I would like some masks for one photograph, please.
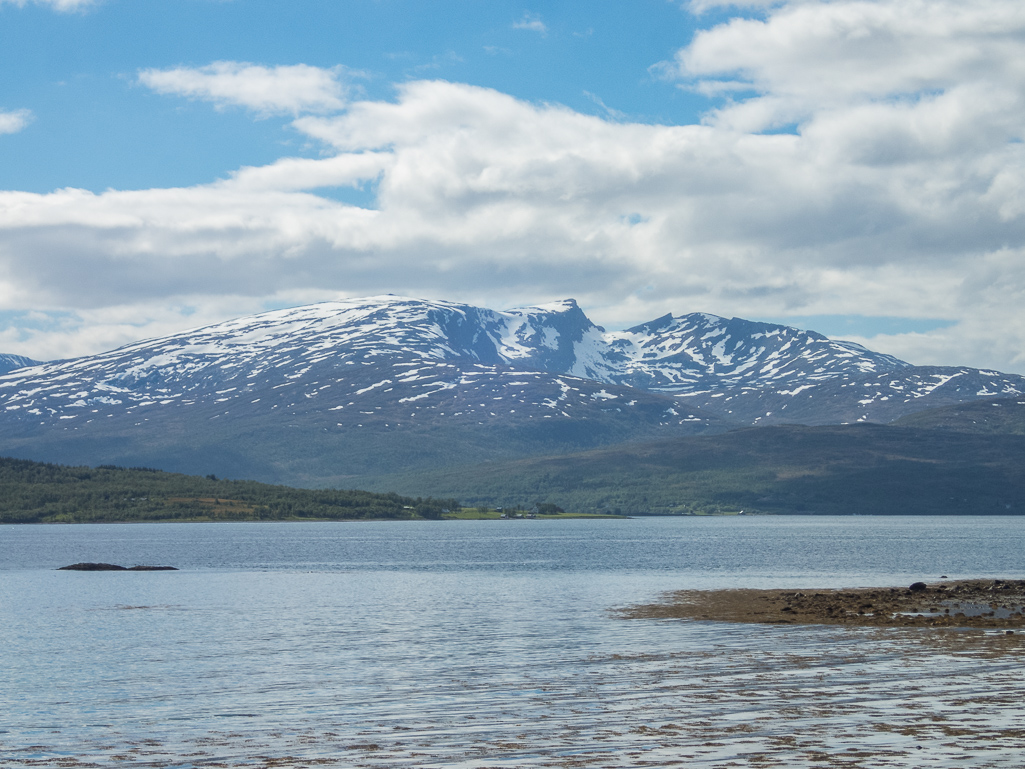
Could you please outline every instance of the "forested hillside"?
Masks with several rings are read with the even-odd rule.
[[[144,468],[96,467],[70,467],[0,457],[0,523],[176,521],[307,520],[346,520],[440,518],[443,511],[457,507],[456,500],[419,499],[360,491],[296,489],[253,482],[181,475]]]

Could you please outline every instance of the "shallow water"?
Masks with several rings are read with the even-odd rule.
[[[0,527],[0,766],[262,767],[267,766],[690,766],[1021,766],[1024,752],[1022,637],[972,632],[770,627],[619,619],[609,609],[653,599],[666,590],[708,587],[817,587],[905,584],[921,579],[1025,576],[1025,520],[1015,518],[686,518],[676,519],[295,524],[192,524]],[[80,561],[175,565],[179,572],[57,572],[56,567]]]

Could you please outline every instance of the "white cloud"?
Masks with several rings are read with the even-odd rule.
[[[874,338],[871,345],[919,363],[969,364],[1025,372],[1025,77],[1025,14],[1016,2],[835,2],[791,4],[702,32],[675,60],[676,73],[690,85],[718,89],[725,80],[747,84],[700,126],[662,126],[612,122],[554,105],[530,104],[493,90],[441,81],[419,81],[400,85],[395,101],[353,101],[340,114],[299,117],[292,125],[330,150],[323,159],[286,158],[265,167],[241,169],[224,181],[190,188],[108,192],[0,193],[0,308],[60,307],[98,314],[129,306],[162,327],[174,323],[148,308],[186,302],[228,315],[285,292],[305,298],[394,292],[507,306],[575,295],[599,323],[615,326],[694,309],[748,317],[854,314],[948,319],[956,324],[927,334]],[[331,188],[375,188],[377,206],[367,210],[335,201]],[[798,124],[794,133],[766,133],[767,128],[788,121]],[[69,348],[89,339],[78,332],[65,340]],[[4,351],[34,354],[28,345]]]
[[[770,11],[765,19],[737,19],[696,35],[693,43],[677,55],[678,74],[704,93],[730,93],[745,88],[759,94],[713,113],[714,122],[750,131],[809,121],[874,102],[915,104],[923,98],[980,87],[1011,100],[1016,110],[1025,70],[1019,58],[1025,26],[1025,5],[1004,0],[981,0],[968,4],[955,0],[839,0],[835,2],[798,2]]]
[[[755,8],[764,9],[784,5],[787,0],[691,0],[683,4],[693,13],[700,14],[712,9],[723,8]],[[790,4],[795,5],[803,0],[793,0]]]
[[[540,17],[535,14],[526,13],[522,18],[511,26],[515,29],[537,32],[542,35],[546,35],[548,31],[547,25],[542,21]]]
[[[302,64],[287,66],[268,67],[246,63],[222,61],[199,68],[182,67],[164,70],[148,69],[139,72],[139,82],[159,93],[183,96],[213,102],[221,106],[236,105],[248,108],[265,115],[333,112],[342,109],[346,104],[347,88],[341,81],[344,70],[340,67],[325,69]]]
[[[37,5],[49,6],[58,11],[65,12],[70,12],[85,9],[95,4],[100,0],[0,0],[0,5],[7,3],[22,7],[30,3]]]
[[[33,119],[33,115],[30,110],[24,109],[6,112],[0,110],[0,135],[17,133],[24,129]]]

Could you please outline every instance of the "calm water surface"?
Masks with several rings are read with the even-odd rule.
[[[769,627],[618,619],[609,609],[655,599],[664,591],[684,588],[888,585],[957,577],[1025,577],[1025,518],[798,518],[794,517],[536,521],[45,526],[0,526],[0,767],[541,766],[1023,766],[1025,681],[1019,637],[971,632]],[[54,571],[76,561],[175,565],[179,572],[91,573]]]

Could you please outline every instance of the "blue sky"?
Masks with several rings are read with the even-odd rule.
[[[140,69],[206,65],[221,60],[270,64],[305,64],[329,69],[340,65],[354,71],[352,86],[370,98],[392,99],[395,83],[422,78],[436,78],[489,87],[526,100],[556,102],[585,113],[646,122],[696,123],[709,101],[649,72],[651,65],[669,59],[700,23],[709,24],[720,14],[697,17],[664,0],[550,2],[537,14],[519,2],[358,0],[284,3],[279,0],[183,0],[111,0],[71,13],[55,13],[45,5],[0,5],[0,60],[5,73],[2,105],[31,109],[34,129],[0,143],[0,186],[43,193],[68,185],[96,191],[201,184],[242,166],[270,163],[283,154],[314,155],[318,152],[288,127],[290,119],[278,116],[255,120],[240,108],[213,111],[208,104],[169,100],[138,86],[136,76]]]
[[[1025,75],[1025,9],[1011,0],[743,0],[518,3],[502,1],[0,0],[0,350],[44,359],[96,352],[139,339],[264,309],[346,296],[398,293],[507,307],[574,296],[595,322],[614,328],[697,310],[815,328],[921,364],[965,364],[1025,373]]]

